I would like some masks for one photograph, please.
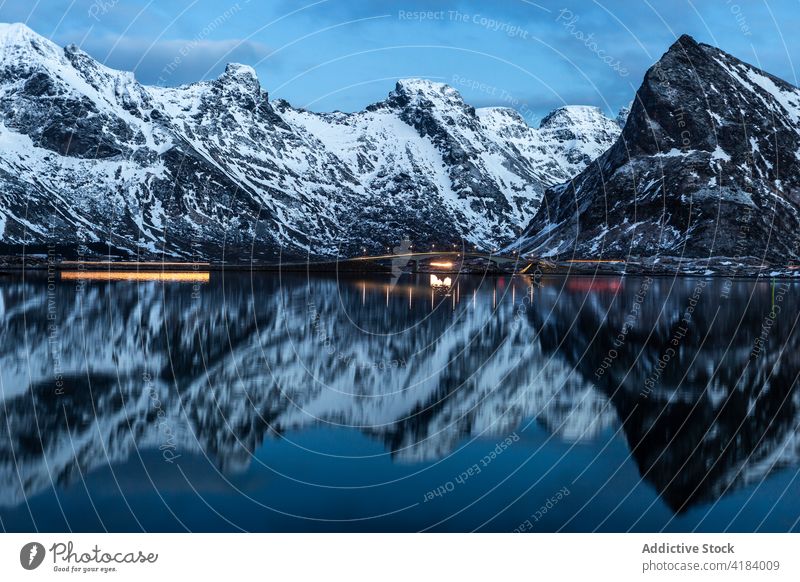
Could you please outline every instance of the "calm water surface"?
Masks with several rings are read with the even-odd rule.
[[[507,278],[405,276],[399,279],[194,272],[160,281],[14,277],[0,277],[0,527],[7,531],[629,531],[787,531],[800,529],[800,426],[798,285],[781,282],[680,278]]]

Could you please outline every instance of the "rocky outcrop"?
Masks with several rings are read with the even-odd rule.
[[[782,266],[800,256],[800,92],[797,88],[718,49],[683,35],[645,75],[619,140],[573,180],[548,190],[541,206],[516,248],[538,255],[585,258],[680,257],[699,259],[714,257],[753,258]]]

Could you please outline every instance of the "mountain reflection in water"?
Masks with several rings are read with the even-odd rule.
[[[3,339],[0,367],[0,525],[7,530],[79,530],[446,531],[512,531],[527,521],[532,531],[797,530],[800,517],[798,375],[797,286],[785,282],[682,278],[481,278],[475,276],[372,278],[214,273],[183,278],[65,277],[54,282],[42,277],[0,278],[0,327]],[[567,491],[545,515],[535,513],[560,491]]]

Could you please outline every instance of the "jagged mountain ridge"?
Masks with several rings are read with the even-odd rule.
[[[548,190],[539,210],[514,248],[540,255],[583,258],[678,257],[697,259],[716,257],[748,258],[783,265],[800,257],[800,178],[800,91],[795,87],[712,46],[701,44],[685,34],[649,69],[631,107],[627,123],[617,143],[571,181]]]
[[[74,46],[62,49],[20,24],[0,25],[0,241],[8,252],[54,243],[65,249],[86,248],[123,256],[204,258],[216,261],[350,255],[365,249],[381,251],[407,236],[420,244],[472,244],[488,249],[512,242],[538,207],[545,188],[569,179],[614,142],[621,128],[593,107],[566,107],[551,114],[539,129],[530,128],[515,111],[502,108],[473,109],[451,86],[415,79],[400,81],[387,99],[360,112],[319,114],[293,108],[284,101],[270,101],[250,66],[231,64],[218,79],[175,88],[142,86],[130,73],[110,70]]]

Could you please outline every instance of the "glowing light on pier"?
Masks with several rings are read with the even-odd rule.
[[[450,277],[446,277],[443,279],[441,279],[432,273],[430,276],[430,283],[431,287],[444,288],[448,288],[452,286],[452,281]]]

